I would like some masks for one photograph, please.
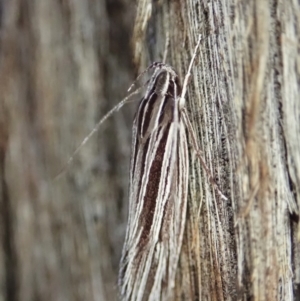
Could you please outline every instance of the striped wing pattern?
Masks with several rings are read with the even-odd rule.
[[[186,216],[188,177],[188,151],[186,134],[179,107],[179,99],[180,87],[177,74],[170,66],[156,62],[153,74],[149,82],[147,90],[139,105],[133,125],[132,155],[131,160],[129,207],[129,215],[126,235],[121,262],[119,279],[121,290],[121,300],[172,300],[175,282],[175,276],[182,242]]]

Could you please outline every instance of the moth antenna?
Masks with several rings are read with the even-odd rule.
[[[169,44],[170,44],[169,31],[167,31],[166,38],[165,51],[164,49],[163,62],[165,65],[166,61],[166,60],[168,52]]]
[[[119,111],[126,103],[130,101],[131,97],[139,93],[140,91],[143,87],[140,87],[126,97],[115,106],[107,113],[105,114],[92,130],[83,140],[78,146],[73,153],[66,163],[60,171],[55,177],[54,180],[57,180],[64,172],[74,159],[74,158],[80,150],[87,142],[99,129],[102,124],[115,112]]]
[[[199,34],[198,39],[198,41],[195,47],[193,55],[189,65],[188,70],[184,79],[184,82],[182,88],[181,98],[184,98],[187,90],[188,81],[191,75],[191,72],[192,66],[196,57],[197,51],[199,47],[201,40],[202,37],[201,34]]]
[[[188,81],[191,75],[191,71],[194,61],[196,57],[197,51],[200,45],[201,39],[201,34],[199,34],[198,39],[198,41],[195,47],[192,58],[189,65],[187,73],[185,77],[182,89],[181,98],[180,96],[181,102],[181,106],[184,119],[185,123],[189,130],[188,132],[191,133],[192,142],[197,156],[200,160],[201,163],[207,174],[212,185],[215,189],[222,199],[227,200],[227,198],[221,191],[214,179],[212,175],[201,154],[200,148],[198,146],[197,140],[192,126],[190,121],[187,115],[187,112],[184,106],[184,99],[187,89]]]

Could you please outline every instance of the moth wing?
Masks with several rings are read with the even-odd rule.
[[[176,270],[181,247],[186,217],[188,161],[187,143],[184,125],[180,121],[178,106],[176,100],[168,95],[160,95],[153,93],[147,100],[148,109],[137,114],[133,129],[133,146],[131,164],[129,217],[121,264],[121,272],[120,277],[122,294],[125,300],[144,300],[145,296],[149,296],[147,300],[159,300],[162,295],[170,295],[174,286]],[[146,118],[149,113],[151,100],[155,104],[150,119]],[[144,114],[145,118],[141,118],[140,114]]]

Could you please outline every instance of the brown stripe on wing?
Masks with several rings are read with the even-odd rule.
[[[153,111],[154,105],[157,105],[156,101],[158,97],[157,93],[151,93],[149,97],[149,99],[144,99],[142,100],[138,111],[139,113],[137,117],[137,122],[138,132],[137,132],[140,137],[144,137],[147,130],[149,126]]]
[[[163,130],[162,136],[151,164],[150,171],[147,181],[146,192],[144,196],[144,204],[142,220],[143,231],[141,237],[143,240],[147,239],[149,233],[152,225],[157,199],[159,187],[159,184],[161,180],[161,174],[165,152],[165,148],[170,128],[170,124],[166,125],[168,126],[159,129],[158,134]]]
[[[156,128],[152,128],[158,118],[158,126],[167,122],[172,122],[173,118],[174,102],[175,104],[174,98],[169,97],[176,94],[174,78],[170,78],[168,71],[163,70],[155,79],[151,88],[148,94],[148,98],[144,97],[141,101],[134,121],[134,131],[135,135],[133,143],[133,148],[131,172],[131,180],[133,180],[133,176],[136,171],[137,157],[141,155],[139,151],[143,152],[142,155],[143,159],[140,161],[142,165],[140,171],[140,175],[144,175],[144,167],[145,157],[148,150],[149,142],[148,135],[156,135],[150,140],[156,139],[158,135]],[[169,96],[162,95],[162,90],[165,89],[167,84],[168,84],[166,95]],[[141,183],[141,178],[138,186],[140,191]],[[138,191],[136,196],[140,195]],[[141,138],[145,138],[144,142]],[[178,80],[177,76],[175,80]],[[167,79],[168,83],[165,83]]]
[[[151,133],[151,128],[148,128],[155,124],[155,121],[158,116],[162,102],[164,102],[165,94],[164,90],[169,90],[170,82],[170,77],[169,73],[165,71],[161,71],[156,77],[153,82],[153,84],[149,92],[147,97],[143,98],[138,109],[138,117],[137,119],[138,133],[141,137],[145,137],[146,133]]]

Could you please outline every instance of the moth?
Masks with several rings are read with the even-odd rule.
[[[178,75],[170,65],[159,63],[153,63],[146,71],[153,70],[145,94],[140,102],[133,122],[129,201],[129,214],[126,234],[120,266],[119,281],[121,300],[172,300],[175,283],[176,272],[185,228],[188,188],[189,160],[187,132],[191,133],[191,139],[197,154],[209,176],[212,183],[223,198],[225,198],[214,182],[207,167],[198,150],[195,136],[185,110],[185,94],[192,66],[201,38],[200,36],[183,85],[181,89]]]
[[[149,66],[141,75],[150,70],[154,71],[147,83],[147,88],[140,102],[133,122],[132,135],[132,149],[130,174],[129,211],[126,235],[121,258],[118,281],[120,290],[121,300],[131,301],[150,300],[173,300],[176,272],[182,244],[186,219],[189,167],[188,140],[188,132],[194,150],[215,189],[222,198],[226,199],[218,187],[202,157],[197,144],[197,140],[185,108],[185,95],[192,67],[201,39],[200,34],[185,78],[181,88],[179,76],[170,65],[156,62]],[[81,148],[98,129],[104,121],[131,99],[133,95],[138,94],[143,87],[139,87],[104,116],[86,138],[82,141],[59,174],[68,166]]]
[[[129,215],[126,235],[120,267],[120,277],[121,295],[124,300],[143,300],[146,295],[148,300],[161,300],[161,293],[168,294],[175,282],[175,274],[182,242],[185,220],[187,201],[188,177],[188,150],[186,133],[181,114],[179,97],[181,90],[178,77],[171,66],[159,63],[155,63],[150,67],[155,69],[145,95],[140,102],[133,124],[132,152],[130,176],[129,209]]]

